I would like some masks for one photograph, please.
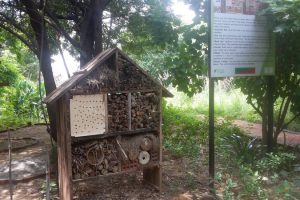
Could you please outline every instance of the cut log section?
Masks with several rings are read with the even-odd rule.
[[[122,172],[120,171],[136,170],[148,165],[149,164],[158,164],[159,142],[158,138],[155,134],[149,133],[148,134],[129,136],[123,136],[113,137],[106,139],[100,139],[96,141],[77,142],[73,142],[72,147],[72,171],[74,179],[81,179],[113,173]]]

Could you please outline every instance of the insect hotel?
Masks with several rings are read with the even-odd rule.
[[[56,104],[57,122],[57,142],[58,158],[59,190],[61,199],[72,199],[72,183],[97,177],[118,174],[131,171],[143,171],[144,181],[149,183],[159,189],[161,188],[162,135],[161,124],[162,126],[161,105],[162,97],[172,97],[171,93],[127,56],[116,47],[102,52],[92,60],[81,70],[77,72],[70,78],[45,98],[44,102],[48,104]]]

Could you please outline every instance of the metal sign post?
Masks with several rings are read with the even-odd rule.
[[[215,165],[215,160],[214,155],[215,157],[214,146],[214,81],[212,77],[211,76],[211,30],[211,0],[209,0],[208,11],[208,25],[209,37],[208,54],[209,60],[208,58],[209,70],[209,189],[211,193],[214,193],[214,186],[215,168],[214,163]]]
[[[214,82],[213,78],[209,78],[209,188],[211,193],[214,193],[214,186],[215,168],[215,149],[214,138],[215,140],[214,133]]]
[[[209,188],[214,195],[215,160],[214,131],[214,78],[222,77],[263,76],[268,76],[268,84],[267,91],[268,103],[267,107],[268,117],[268,138],[267,136],[268,151],[272,151],[273,139],[273,111],[274,85],[275,63],[275,42],[274,38],[268,29],[266,29],[268,22],[266,17],[255,14],[264,7],[263,2],[255,0],[249,0],[245,1],[241,0],[208,0],[208,23],[209,43],[208,47],[209,65],[209,179],[210,177]]]

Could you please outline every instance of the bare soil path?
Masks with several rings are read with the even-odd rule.
[[[11,138],[32,138],[38,141],[37,143],[31,146],[17,150],[12,152],[12,178],[20,182],[13,185],[13,198],[14,200],[18,199],[23,200],[30,199],[34,200],[37,199],[41,199],[41,187],[45,181],[44,175],[45,171],[46,160],[47,152],[50,149],[51,145],[49,134],[47,134],[45,126],[33,126],[19,129],[15,131],[10,131]],[[7,182],[8,178],[8,152],[3,150],[0,154],[0,199],[3,200],[10,199],[10,188]],[[8,138],[7,132],[2,132],[4,133],[0,133],[0,138],[2,141]],[[30,177],[43,177],[27,181],[33,178]],[[23,183],[22,180],[26,180]]]
[[[245,131],[245,132],[251,136],[261,138],[262,136],[262,125],[257,123],[252,123],[241,120],[234,120],[234,124],[238,127]],[[300,132],[290,131],[284,131],[280,133],[277,143],[285,145],[283,144],[285,144],[288,146],[294,147],[298,145],[300,145]]]

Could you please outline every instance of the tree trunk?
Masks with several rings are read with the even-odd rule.
[[[53,75],[51,63],[51,55],[48,42],[47,35],[46,26],[42,31],[43,18],[39,12],[38,7],[32,0],[21,0],[21,3],[25,6],[26,10],[26,12],[29,16],[31,25],[38,45],[39,51],[39,61],[41,65],[41,71],[43,75],[44,78],[46,94],[50,94],[56,87],[55,82]],[[50,129],[51,127],[50,133],[53,139],[56,140],[56,124],[55,105],[48,105],[47,108],[48,113],[50,122]],[[42,37],[43,34],[43,39]]]
[[[86,12],[80,27],[80,46],[83,53],[81,53],[80,58],[80,66],[81,68],[95,56],[103,50],[102,45],[102,19],[103,13],[102,15],[106,3],[101,0],[92,0],[91,3]]]
[[[267,105],[267,99],[265,95],[264,97],[264,103],[262,105],[262,141],[263,145],[267,145],[267,141],[268,127],[268,120]]]

